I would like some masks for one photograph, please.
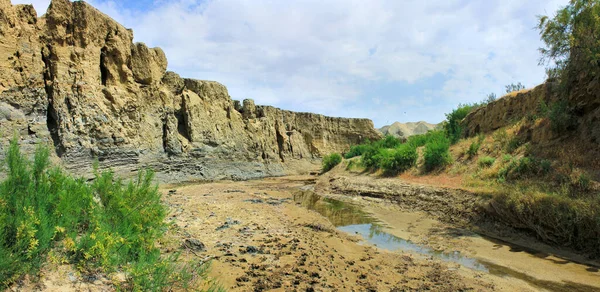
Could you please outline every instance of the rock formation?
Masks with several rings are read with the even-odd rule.
[[[346,150],[350,144],[380,137],[370,120],[325,117],[317,114],[291,112],[267,106],[256,106],[252,100],[233,101],[224,86],[216,82],[185,79],[173,72],[167,72],[167,59],[161,48],[149,48],[143,43],[132,43],[134,33],[83,1],[53,0],[45,15],[39,19],[32,5],[12,5],[9,0],[0,0],[0,129],[5,147],[10,136],[17,131],[23,149],[30,152],[38,143],[51,145],[66,168],[88,174],[93,161],[97,159],[101,167],[110,167],[121,173],[130,173],[142,167],[153,167],[164,181],[191,179],[217,179],[222,178],[243,179],[284,174],[289,165],[314,159],[330,152]]]
[[[406,138],[415,135],[424,134],[431,130],[433,130],[439,125],[435,124],[431,124],[423,121],[413,122],[404,123],[396,122],[390,125],[383,127],[377,130],[385,135],[391,135],[400,138]]]

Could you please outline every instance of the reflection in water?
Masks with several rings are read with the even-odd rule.
[[[434,250],[425,246],[419,245],[385,232],[380,222],[362,210],[357,206],[333,199],[324,198],[309,190],[302,190],[294,193],[294,201],[311,210],[316,211],[327,218],[340,230],[348,233],[361,235],[368,242],[386,250],[410,252],[436,258],[448,262],[457,263],[465,267],[503,277],[517,278],[539,288],[551,291],[597,291],[596,287],[570,282],[554,282],[537,279],[521,272],[489,262],[463,256],[459,252],[447,253]]]
[[[324,198],[311,191],[302,190],[294,194],[294,200],[309,209],[316,211],[327,218],[340,230],[348,233],[361,235],[368,243],[373,244],[381,248],[392,251],[399,250],[406,252],[411,252],[433,257],[438,258],[444,261],[457,263],[471,269],[488,272],[487,267],[475,259],[462,256],[459,252],[449,253],[440,252],[424,246],[416,244],[383,231],[382,225],[374,218],[356,206],[337,200],[328,198]]]

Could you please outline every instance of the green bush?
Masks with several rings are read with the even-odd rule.
[[[378,148],[386,148],[391,149],[389,148],[394,148],[402,144],[402,141],[400,139],[390,135],[386,135],[383,139],[376,142],[374,143],[377,144]]]
[[[363,153],[365,153],[369,147],[370,142],[366,142],[365,144],[355,145],[351,146],[349,151],[346,154],[345,152],[344,158],[348,159],[359,156],[363,155]]]
[[[434,139],[426,144],[423,155],[424,161],[425,170],[430,171],[436,168],[447,165],[451,162],[451,159],[449,151],[450,141],[444,137],[439,139]]]
[[[333,168],[337,165],[342,161],[342,156],[337,153],[333,153],[329,155],[325,155],[322,160],[322,171],[323,173],[327,172]]]
[[[395,149],[381,149],[379,154],[378,161],[378,165],[386,174],[391,175],[395,174],[400,173],[409,169],[415,165],[418,157],[418,153],[414,147],[408,144],[404,144],[399,146]]]
[[[557,78],[566,96],[570,93],[577,80],[582,80],[582,74],[589,76],[597,76],[599,72],[600,52],[600,38],[598,32],[600,28],[600,2],[596,0],[571,0],[568,4],[557,11],[552,18],[540,15],[538,27],[541,38],[545,46],[539,49],[542,55],[542,60],[551,65],[547,70],[549,78]]]
[[[410,136],[407,140],[406,144],[408,144],[415,148],[416,148],[424,146],[430,141],[438,139],[442,139],[445,137],[445,133],[443,131],[439,130],[435,130],[431,131],[426,132],[428,133],[423,134]]]
[[[508,164],[501,168],[498,174],[499,181],[504,181],[510,179],[517,179],[548,174],[551,170],[551,165],[550,161],[546,160],[541,160],[537,158],[533,157],[523,157],[519,159],[515,159],[507,157],[503,159],[505,163],[508,162]]]
[[[519,82],[517,84],[513,83],[510,84],[505,86],[505,90],[507,94],[512,92],[519,91],[525,89],[525,86]]]
[[[487,156],[483,157],[481,157],[478,161],[478,166],[483,168],[486,167],[491,167],[495,162],[495,158]]]
[[[467,151],[467,153],[470,158],[476,155],[477,155],[478,152],[481,145],[479,142],[472,142],[469,147]]]
[[[542,174],[547,174],[551,172],[552,170],[552,165],[551,161],[550,161],[546,159],[542,159],[540,162],[540,170]]]
[[[511,139],[507,141],[505,149],[507,151],[505,152],[512,153],[516,150],[522,145],[523,145],[522,141],[517,137],[514,137]]]
[[[132,290],[159,290],[169,287],[184,287],[194,276],[195,271],[177,268],[172,260],[163,259],[154,244],[166,230],[165,222],[166,208],[161,202],[157,186],[152,183],[153,175],[151,171],[140,172],[137,180],[126,183],[109,172],[96,173],[94,183],[87,183],[83,178],[74,178],[58,168],[50,168],[47,148],[37,148],[33,162],[28,161],[20,152],[16,139],[12,139],[6,155],[7,177],[0,185],[0,286],[5,288],[25,274],[37,272],[49,251],[62,256],[68,263],[75,264],[81,269],[109,273],[119,270],[129,272],[138,269],[150,271],[158,266],[163,267],[159,272],[144,274],[148,281],[139,283],[141,278],[128,277],[128,284]]]
[[[446,114],[446,122],[444,125],[444,129],[449,140],[452,145],[459,141],[462,135],[463,130],[460,124],[463,119],[472,111],[479,106],[476,104],[459,104],[458,108],[453,110],[451,113]]]
[[[591,180],[590,176],[585,173],[581,173],[577,178],[577,186],[580,190],[585,191],[589,191],[590,188]]]
[[[548,112],[548,117],[550,121],[551,128],[554,132],[559,133],[563,133],[576,126],[576,117],[572,114],[572,110],[569,106],[567,100],[562,100],[552,104]]]
[[[376,145],[371,144],[373,145],[369,145],[363,154],[361,158],[361,161],[362,165],[368,168],[373,168],[377,167],[378,163],[378,159],[377,155],[379,154],[379,150],[382,149]]]

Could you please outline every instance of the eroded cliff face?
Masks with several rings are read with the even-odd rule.
[[[31,5],[11,5],[10,0],[0,0],[0,129],[5,147],[9,136],[17,131],[23,149],[31,152],[37,143],[52,145],[56,155],[63,161],[66,168],[89,174],[92,161],[98,159],[101,167],[111,167],[120,172],[129,173],[143,167],[153,167],[164,181],[192,179],[215,179],[226,178],[241,179],[284,174],[287,166],[312,160],[326,153],[345,151],[351,144],[381,137],[369,119],[331,118],[316,114],[291,112],[267,106],[255,106],[253,100],[233,101],[224,86],[216,82],[185,79],[173,72],[166,72],[167,60],[161,48],[149,48],[143,43],[132,43],[133,33],[85,2],[71,2],[67,0],[53,0],[46,14],[39,19]]]
[[[560,97],[558,84],[553,82],[547,82],[532,89],[511,93],[485,106],[479,108],[467,115],[462,122],[465,136],[472,136],[482,133],[487,133],[510,125],[526,117],[540,117],[542,104],[551,109],[552,104],[565,98],[569,105],[570,117],[573,126],[563,133],[553,133],[550,129],[548,120],[533,128],[529,129],[528,137],[535,142],[546,142],[561,138],[572,138],[576,137],[590,143],[600,143],[600,76],[582,80],[572,85],[574,89],[565,97]]]

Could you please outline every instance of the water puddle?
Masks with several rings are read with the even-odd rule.
[[[553,291],[598,291],[596,287],[570,282],[556,282],[540,280],[505,266],[501,266],[484,260],[467,257],[458,252],[446,253],[421,245],[385,232],[384,227],[378,220],[362,210],[360,207],[334,199],[321,197],[307,188],[294,193],[293,200],[308,209],[316,211],[328,219],[339,230],[352,234],[360,235],[368,243],[386,250],[408,252],[438,259],[446,262],[457,263],[467,268],[499,276],[519,279],[544,290]]]
[[[328,218],[337,229],[352,234],[356,234],[361,236],[369,243],[385,250],[409,252],[440,259],[447,262],[453,262],[478,271],[489,272],[488,268],[477,260],[462,255],[458,252],[448,253],[437,251],[391,234],[384,231],[382,224],[358,207],[338,200],[327,198],[323,198],[311,191],[303,190],[294,194],[294,200],[306,208],[313,210]]]

